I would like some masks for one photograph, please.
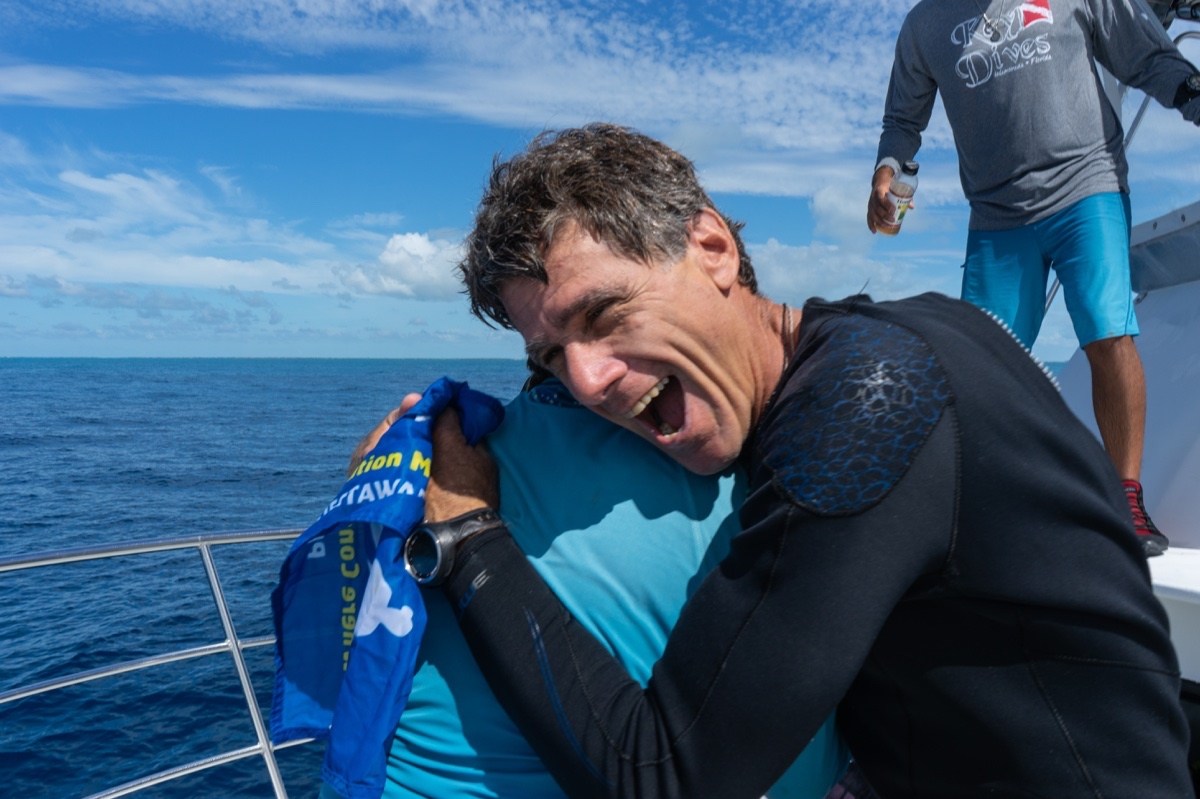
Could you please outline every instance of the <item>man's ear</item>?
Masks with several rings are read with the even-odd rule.
[[[728,291],[738,284],[740,265],[740,257],[734,236],[722,216],[711,208],[704,208],[693,217],[689,225],[689,246],[702,267],[718,287],[723,291]]]

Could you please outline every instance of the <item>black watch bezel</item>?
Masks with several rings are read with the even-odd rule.
[[[1177,90],[1174,100],[1174,108],[1180,108],[1200,96],[1200,71],[1191,75],[1180,84]]]
[[[496,511],[490,508],[481,508],[441,522],[422,522],[411,531],[404,544],[403,559],[405,569],[421,587],[433,587],[441,584],[452,573],[457,547],[462,541],[476,534],[502,526],[503,522]]]

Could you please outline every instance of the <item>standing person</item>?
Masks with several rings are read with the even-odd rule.
[[[1122,126],[1106,96],[1095,63],[1200,125],[1200,73],[1180,54],[1143,0],[923,0],[908,13],[898,37],[866,221],[872,233],[894,214],[886,190],[900,163],[915,157],[939,92],[954,135],[963,187],[971,209],[961,297],[999,316],[1027,348],[1033,345],[1043,320],[1048,269],[1056,270],[1073,326],[1091,368],[1094,412],[1102,441],[1121,478],[1133,520],[1147,555],[1160,555],[1168,543],[1144,509],[1140,474],[1144,444],[1146,394],[1143,367],[1132,337],[1139,333],[1133,307],[1129,263],[1130,211]]]
[[[684,601],[727,552],[738,523],[733,512],[745,496],[745,475],[735,468],[710,477],[691,474],[630,432],[619,430],[579,406],[558,380],[549,379],[523,392],[506,406],[504,422],[487,439],[497,465],[507,524],[537,570],[569,606],[575,620],[601,639],[638,683],[645,683]],[[422,639],[410,695],[390,743],[383,799],[414,799],[418,797],[561,799],[562,790],[492,695],[455,623],[449,601],[428,591],[425,604],[429,621]],[[830,717],[785,775],[767,791],[767,799],[821,799],[845,769],[846,753]],[[358,458],[371,449],[387,427],[386,420],[360,448]],[[327,783],[321,799],[336,799],[337,793]]]
[[[750,477],[731,551],[688,601],[644,689],[560,605],[501,524],[472,535],[471,519],[487,518],[498,501],[486,452],[466,446],[451,413],[438,420],[426,514],[442,526],[443,552],[455,558],[443,589],[496,695],[570,796],[757,798],[788,765],[832,710],[859,767],[880,796],[1189,797],[1178,664],[1113,467],[1034,361],[990,316],[968,304],[933,294],[889,303],[809,301],[801,313],[760,296],[736,226],[715,209],[685,158],[659,142],[618,126],[594,125],[539,137],[523,153],[493,168],[461,266],[475,312],[522,334],[530,360],[559,377],[581,404],[645,439],[693,472],[711,474],[739,461]]]

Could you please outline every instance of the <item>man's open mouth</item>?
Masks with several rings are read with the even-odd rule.
[[[665,437],[673,436],[682,426],[684,421],[683,393],[678,381],[668,376],[663,378],[638,400],[627,414],[627,418],[636,418],[653,432]]]

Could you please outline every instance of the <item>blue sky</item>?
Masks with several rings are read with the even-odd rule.
[[[912,2],[675,2],[664,0],[537,2],[406,0],[0,0],[0,356],[519,357],[515,334],[489,329],[469,315],[450,272],[494,154],[512,155],[537,131],[603,119],[627,124],[665,140],[693,159],[721,209],[742,220],[764,291],[779,300],[842,296],[863,289],[882,299],[931,289],[957,294],[967,217],[948,128],[939,109],[925,138],[917,209],[896,239],[870,236],[863,220],[895,33]],[[1130,152],[1135,223],[1198,199],[1200,132],[1154,104]],[[1034,351],[1050,361],[1069,358],[1075,342],[1059,300]],[[1142,98],[1136,91],[1125,102],[1128,119]],[[1184,54],[1200,63],[1200,48],[1189,42]]]

